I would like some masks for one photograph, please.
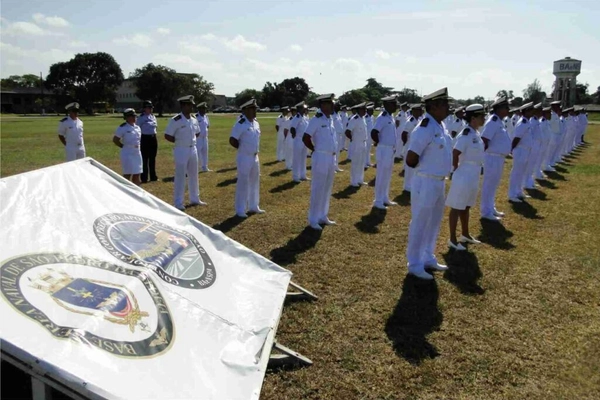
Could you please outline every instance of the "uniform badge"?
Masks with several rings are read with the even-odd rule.
[[[160,355],[169,349],[174,339],[174,324],[166,302],[154,281],[143,271],[125,268],[108,262],[79,255],[56,253],[37,253],[18,257],[4,262],[0,267],[0,293],[20,313],[45,329],[57,339],[69,339],[83,346],[92,346],[118,356],[132,358]]]
[[[146,267],[152,269],[161,279],[170,284],[190,289],[204,289],[209,287],[216,281],[216,270],[212,261],[204,249],[193,235],[187,232],[147,218],[128,214],[107,214],[96,219],[93,226],[94,232],[101,245],[115,257],[122,261],[132,265]]]

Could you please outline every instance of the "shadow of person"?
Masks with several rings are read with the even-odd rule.
[[[276,171],[273,172],[268,175],[272,177],[277,177],[283,175],[284,175],[289,172],[292,172],[286,168]]]
[[[522,203],[515,203],[511,202],[511,206],[514,212],[528,219],[542,219],[545,218],[537,214],[537,209],[532,205],[525,201],[520,202]]]
[[[269,190],[270,193],[278,193],[291,189],[300,184],[300,182],[290,181]]]
[[[350,163],[351,161],[351,160],[347,158],[344,160],[339,162],[338,165],[346,165]]]
[[[350,185],[348,185],[347,187],[342,190],[335,193],[332,196],[337,199],[346,199],[350,198],[350,196],[358,192],[361,186],[357,187]]]
[[[545,201],[547,200],[547,196],[545,193],[538,189],[526,189],[526,192],[533,198],[538,200]]]
[[[216,186],[219,187],[224,187],[237,183],[237,177],[233,177],[235,178],[231,178],[218,183]]]
[[[361,219],[359,222],[355,223],[355,227],[360,231],[364,233],[374,234],[379,233],[379,226],[385,219],[388,210],[372,207],[369,213],[361,217]]]
[[[545,179],[543,180],[539,180],[537,181],[540,186],[544,188],[551,189],[557,189],[557,188],[556,184],[549,180]]]
[[[439,329],[444,317],[438,307],[439,291],[435,280],[427,281],[419,279],[410,274],[405,277],[401,295],[392,313],[387,320],[385,328],[386,335],[392,342],[393,348],[397,355],[403,358],[413,365],[419,365],[426,359],[433,359],[439,355],[437,348],[427,340],[427,335]]]
[[[174,182],[174,176],[170,176],[172,177],[166,177],[162,179],[162,182]]]
[[[557,165],[553,168],[555,168],[557,172],[562,173],[569,173],[569,171],[565,168],[562,166]],[[563,165],[567,166],[570,164],[566,163],[563,163]]]
[[[242,223],[245,219],[246,218],[237,217],[239,216],[235,215],[231,217],[230,217],[223,221],[214,225],[213,226],[212,228],[220,231],[224,233],[226,233]]]
[[[233,166],[235,167],[224,168],[217,170],[216,173],[224,173],[237,170],[237,167]]]
[[[263,163],[262,165],[265,166],[270,166],[275,165],[281,161],[275,160],[272,161]]]
[[[468,251],[448,251],[443,257],[449,269],[444,274],[444,278],[458,289],[461,293],[471,295],[481,295],[485,293],[485,289],[478,285],[478,280],[483,276],[479,266],[478,260],[475,254]]]
[[[403,191],[400,195],[396,196],[393,201],[397,202],[399,205],[404,206],[410,206],[411,193],[408,191]]]
[[[271,261],[281,266],[293,264],[297,261],[297,256],[302,253],[314,247],[320,239],[323,231],[315,230],[309,227],[305,227],[303,231],[296,237],[290,240],[284,245],[278,248],[274,249],[270,252]]]
[[[374,187],[376,182],[376,178],[371,179],[368,183],[368,186],[373,187]]]
[[[515,245],[507,241],[510,238],[515,235],[511,231],[507,229],[498,221],[492,221],[482,218],[480,221],[482,229],[480,234],[477,239],[498,249],[507,250],[515,248]]]
[[[551,171],[552,172],[546,172],[546,175],[549,179],[562,181],[566,181],[566,178],[561,174],[560,173]],[[556,170],[556,167],[555,168]]]

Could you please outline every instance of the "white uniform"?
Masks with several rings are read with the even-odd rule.
[[[402,140],[400,143],[404,149],[403,155],[404,159],[404,179],[403,190],[410,192],[411,190],[412,179],[414,174],[414,168],[409,167],[406,163],[406,153],[408,149],[408,145],[410,141],[411,134],[416,127],[418,123],[417,119],[412,115],[403,125],[401,133],[405,131],[408,133],[407,138],[406,144],[402,144]]]
[[[509,199],[514,199],[523,197],[523,190],[526,174],[527,165],[531,149],[532,141],[530,129],[530,124],[527,118],[521,116],[515,127],[513,138],[520,138],[519,142],[513,150],[513,166],[510,174],[509,187]]]
[[[345,127],[342,122],[341,114],[334,112],[331,116],[334,126],[335,131],[337,136],[336,139],[337,146],[336,153],[335,165],[337,170],[339,169],[338,162],[339,164],[340,154],[341,150],[345,141],[344,137]]]
[[[196,145],[198,157],[198,164],[202,171],[208,171],[208,131],[210,123],[208,115],[206,113],[203,117],[200,113],[197,113],[196,116],[200,129],[200,133],[197,139]]]
[[[496,192],[501,180],[505,158],[511,151],[511,140],[508,133],[498,115],[493,115],[485,124],[481,133],[481,137],[488,140],[488,147],[484,155],[484,172],[481,196],[481,204],[480,209],[482,217],[493,217],[496,210],[495,205],[495,198]]]
[[[382,208],[387,204],[391,203],[389,196],[391,177],[394,164],[394,157],[396,141],[396,131],[395,122],[393,116],[384,110],[376,119],[373,129],[378,131],[378,142],[376,152],[376,158],[377,166],[375,188],[375,194],[374,207]]]
[[[118,137],[123,145],[120,151],[120,156],[122,167],[123,175],[138,174],[142,174],[142,158],[140,146],[141,142],[141,128],[136,124],[130,124],[124,121],[116,130],[114,136]]]
[[[260,183],[259,178],[260,174],[259,159],[258,155],[260,146],[260,137],[261,133],[259,123],[255,120],[251,122],[246,118],[242,118],[232,127],[231,137],[237,139],[239,143],[236,160],[237,166],[237,181],[235,197],[235,214],[242,215],[248,211],[255,212],[259,211],[259,197],[260,193],[259,186]]]
[[[408,150],[416,153],[419,157],[412,183],[411,198],[411,212],[412,216],[409,229],[407,251],[408,268],[409,272],[416,273],[423,272],[425,266],[437,264],[437,259],[434,253],[444,209],[445,183],[445,177],[449,175],[452,165],[452,156],[451,137],[445,132],[443,126],[426,112],[425,117],[411,135]]]
[[[276,121],[276,124],[279,128],[277,132],[277,138],[276,155],[278,161],[285,161],[285,149],[284,144],[285,140],[284,131],[285,125],[287,118],[284,114],[280,114]]]
[[[335,119],[333,115],[328,118],[323,113],[318,112],[309,122],[305,133],[310,136],[315,149],[312,154],[312,166],[311,170],[312,176],[310,203],[308,217],[308,221],[310,225],[315,225],[327,219],[331,194],[336,166],[336,154],[338,147],[337,134],[333,123]]]
[[[552,140],[551,135],[549,122],[544,116],[540,120],[540,128],[542,143],[541,151],[539,156],[537,169],[536,174],[536,179],[541,179],[544,177],[543,172],[547,167],[547,162],[551,141]]]
[[[58,130],[58,134],[64,137],[66,142],[65,149],[67,162],[83,158],[86,156],[83,138],[83,122],[78,118],[74,120],[68,116],[60,120]]]
[[[365,118],[355,114],[348,122],[347,130],[351,131],[350,151],[352,155],[351,168],[350,184],[355,186],[360,185],[364,182],[364,168],[366,156],[367,144],[366,146],[367,138],[367,126]]]
[[[468,207],[472,207],[476,202],[479,186],[479,181],[484,159],[484,145],[483,141],[475,129],[467,126],[462,132],[453,149],[460,151],[458,166],[452,176],[451,186],[446,201],[446,206],[450,207],[457,210],[464,210]]]
[[[308,150],[302,140],[305,131],[309,121],[307,116],[297,113],[291,123],[291,128],[294,128],[296,134],[293,140],[293,156],[292,177],[294,181],[306,180],[307,176],[306,159]]]
[[[580,121],[581,127],[579,141],[578,143],[581,144],[584,142],[584,137],[588,124],[588,118],[586,113],[582,112],[581,114],[580,112]]]
[[[365,116],[365,120],[367,127],[367,137],[366,150],[365,163],[365,167],[368,167],[372,165],[371,160],[371,152],[373,143],[371,135],[371,131],[373,128],[374,122],[374,118],[372,115],[366,114]]]
[[[199,203],[198,166],[198,161],[196,145],[196,138],[200,131],[197,119],[191,114],[189,119],[181,113],[170,119],[164,134],[174,137],[175,141],[174,154],[175,166],[174,189],[174,203],[175,207],[180,209],[184,208],[185,182],[186,173],[187,175],[189,198],[191,203]]]
[[[394,158],[398,158],[398,159],[402,158],[404,154],[403,149],[403,144],[401,140],[401,134],[404,130],[404,126],[407,120],[407,112],[400,110],[395,118],[395,123],[397,123],[398,127],[396,130],[396,142]]]
[[[529,121],[530,123],[530,132],[532,140],[530,154],[527,161],[526,174],[524,181],[524,187],[528,189],[535,189],[535,183],[534,178],[536,174],[537,167],[539,164],[539,159],[542,147],[542,136],[540,122],[536,116],[532,116]]]
[[[284,123],[285,129],[287,129],[287,135],[285,138],[284,142],[285,156],[285,160],[286,168],[291,171],[293,167],[294,140],[292,136],[290,131],[294,117],[292,114]]]
[[[562,142],[562,138],[564,127],[563,118],[554,112],[552,112],[550,122],[550,131],[552,135],[552,140],[550,146],[550,151],[548,159],[548,166],[551,167],[555,165],[560,159],[560,145]]]
[[[341,110],[340,115],[341,122],[343,129],[344,133],[347,128],[347,126],[349,118],[347,112]],[[343,149],[349,150],[349,140],[343,133],[342,138],[343,140],[339,141],[338,145],[340,148],[340,150],[345,150]],[[348,156],[348,158],[351,159],[351,154],[349,151]],[[339,154],[338,157],[339,159]]]

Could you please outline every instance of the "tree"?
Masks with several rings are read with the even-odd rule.
[[[356,89],[348,91],[341,96],[339,98],[340,103],[351,106],[365,102],[369,100],[366,94],[363,89]]]
[[[290,105],[292,106],[300,102],[305,100],[310,90],[310,88],[304,79],[297,77],[292,78],[283,80],[278,86],[282,92],[283,90],[283,96],[282,105]]]
[[[33,88],[40,87],[40,77],[34,74],[26,74],[21,76],[17,75],[12,75],[7,78],[1,79],[0,86],[4,88]]]
[[[542,89],[540,82],[536,78],[532,83],[527,86],[523,91],[523,96],[526,102],[534,102],[534,104],[542,102],[546,100],[546,93]]]
[[[193,73],[194,74],[178,74],[179,83],[179,87],[180,93],[190,94],[194,95],[194,99],[195,103],[198,103],[212,100],[212,93],[214,89],[214,84],[207,81],[201,76],[197,74]]]
[[[597,90],[594,96],[595,100],[595,104],[600,104],[600,85],[597,89]]]
[[[587,83],[583,84],[577,83],[576,86],[576,98],[575,103],[578,104],[588,104],[593,102],[593,96],[589,95],[588,90],[589,84]]]
[[[480,104],[485,104],[485,98],[482,96],[475,96],[473,99],[473,103]]]
[[[282,91],[277,83],[266,82],[262,90],[261,99],[262,101],[261,106],[266,107],[273,107],[277,105],[281,106],[283,103],[283,93]]]
[[[497,93],[496,97],[504,97],[510,100],[514,98],[514,95],[513,90],[501,90]]]
[[[136,96],[141,99],[146,100],[151,100],[160,116],[165,108],[173,105],[177,97],[181,92],[181,86],[185,81],[178,76],[175,70],[167,67],[150,63],[141,68],[136,69],[130,76],[136,87]]]
[[[398,92],[397,91],[398,96],[398,100],[401,102],[416,103],[420,103],[421,101],[421,96],[419,96],[417,91],[415,89],[405,88]]]
[[[515,97],[512,99],[511,106],[514,107],[519,107],[523,105],[524,103],[524,101],[522,97]]]
[[[382,98],[391,94],[393,88],[385,87],[381,84],[374,78],[367,79],[367,84],[363,88],[363,89],[369,100],[375,102],[376,104],[380,103],[381,99]]]
[[[262,92],[257,90],[248,88],[243,90],[240,92],[235,94],[235,103],[237,107],[239,107],[246,102],[253,98],[255,98],[260,106],[263,107],[261,100]]]
[[[116,90],[124,79],[122,71],[119,65],[111,55],[106,52],[77,54],[71,61],[54,64],[50,67],[50,72],[46,79],[45,85],[49,89],[61,92],[65,95],[75,99],[91,114],[94,102],[114,102]]]

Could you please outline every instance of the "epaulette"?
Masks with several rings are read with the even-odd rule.
[[[239,118],[241,119],[237,122],[240,124],[242,124],[246,122],[246,119],[244,118]]]
[[[495,114],[492,118],[493,121],[497,121],[498,118]]]
[[[541,121],[543,122],[546,121],[545,117],[542,117]]]
[[[523,123],[527,123],[529,121],[525,118],[523,118]]]
[[[421,121],[420,126],[423,127],[427,127],[429,123],[429,118],[425,118]]]
[[[174,117],[173,116],[173,120],[178,121],[181,119],[181,115],[179,114],[177,115]]]
[[[124,123],[120,124],[120,127],[122,127],[126,125],[126,122],[122,122]]]
[[[64,118],[60,120],[60,122],[64,122],[69,118],[65,117]]]
[[[462,133],[462,135],[468,135],[469,131],[470,133],[470,128],[465,128]]]
[[[359,118],[359,115],[357,114],[355,115],[351,118],[355,119]]]
[[[457,123],[461,121],[460,120],[458,117],[455,122]]]
[[[280,114],[278,118],[283,118],[283,114]]]
[[[411,117],[410,121],[412,122],[416,119],[414,117]]]
[[[197,119],[195,115],[191,114],[190,113],[190,118],[192,118]]]
[[[300,118],[302,116],[299,114],[300,113],[296,114],[296,118]]]
[[[141,117],[145,114],[143,113],[142,113],[138,116]]]
[[[318,111],[315,115],[315,117],[319,118],[323,116],[323,114],[319,112]]]
[[[387,116],[388,115],[387,111],[383,111],[382,116]]]

